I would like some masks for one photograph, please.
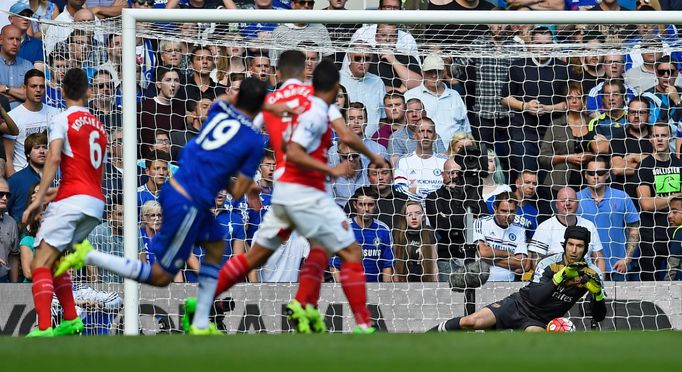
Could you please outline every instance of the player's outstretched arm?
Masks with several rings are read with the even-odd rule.
[[[383,157],[370,151],[360,138],[354,133],[340,120],[336,120],[331,123],[333,129],[339,137],[339,140],[351,148],[368,157],[372,163],[376,165],[378,169],[388,168],[388,165]]]
[[[55,139],[50,142],[46,161],[44,167],[43,174],[35,200],[27,207],[22,216],[22,223],[26,225],[35,220],[41,209],[46,196],[55,177],[61,162],[61,155],[64,139]]]

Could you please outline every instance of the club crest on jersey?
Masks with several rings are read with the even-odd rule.
[[[517,237],[514,233],[510,233],[509,235],[509,239],[512,241],[516,241]]]
[[[381,241],[379,238],[380,237],[375,237],[373,241],[374,246],[378,247],[379,245],[380,247]]]
[[[442,172],[442,170],[441,169],[437,169],[437,168],[433,170],[433,174],[436,176],[441,176]]]

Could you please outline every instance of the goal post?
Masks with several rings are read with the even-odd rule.
[[[508,12],[486,11],[457,12],[443,11],[322,11],[318,10],[296,11],[264,10],[181,10],[123,9],[122,14],[122,106],[124,143],[123,159],[124,167],[124,230],[125,258],[136,259],[138,254],[138,236],[139,230],[138,219],[136,163],[138,155],[136,98],[138,74],[136,70],[136,30],[138,22],[182,22],[239,23],[263,22],[268,23],[331,23],[335,24],[352,23],[384,23],[408,25],[419,24],[570,24],[609,24],[613,23],[634,25],[643,23],[652,24],[676,24],[682,17],[682,11],[660,12],[618,12],[616,17],[613,12],[550,12],[546,11],[532,12]],[[137,335],[139,330],[138,320],[139,284],[127,279],[124,286],[125,335]]]

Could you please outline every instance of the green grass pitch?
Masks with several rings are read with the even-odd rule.
[[[217,371],[339,371],[350,372],[373,371],[492,371],[496,372],[519,371],[641,371],[645,372],[682,370],[682,359],[680,351],[682,332],[579,332],[571,334],[531,334],[504,332],[437,334],[313,335],[239,335],[220,337],[156,336],[126,337],[81,337],[42,339],[0,337],[0,370],[16,372],[21,371],[183,371],[194,372]]]

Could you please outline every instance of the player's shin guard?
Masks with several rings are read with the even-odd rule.
[[[440,323],[436,326],[430,329],[428,332],[444,332],[462,330],[462,329],[460,325],[460,321],[461,317],[456,317],[449,320]]]
[[[299,273],[299,285],[295,299],[303,306],[310,304],[316,308],[319,297],[320,293],[321,282],[323,278],[324,270],[328,262],[328,256],[325,250],[315,246],[310,252]]]
[[[242,281],[248,273],[250,269],[246,258],[242,253],[231,258],[220,270],[218,276],[218,280],[214,296],[216,297],[236,284]]]
[[[50,268],[44,267],[38,267],[32,273],[33,281],[32,286],[32,290],[35,307],[38,319],[38,328],[42,331],[51,327],[51,306],[54,290],[52,273]]]
[[[69,274],[66,273],[53,278],[54,291],[58,300],[62,307],[64,320],[73,320],[78,316],[77,314],[75,302],[73,294],[73,285]]]
[[[209,326],[209,315],[213,302],[215,292],[217,285],[217,280],[220,269],[218,265],[203,263],[200,268],[198,277],[199,289],[197,299],[196,311],[194,316],[192,325],[199,329],[207,329]]]
[[[367,299],[366,290],[366,280],[362,264],[358,262],[346,262],[341,264],[341,282],[344,293],[348,300],[358,326],[370,326],[370,314],[366,304]]]

